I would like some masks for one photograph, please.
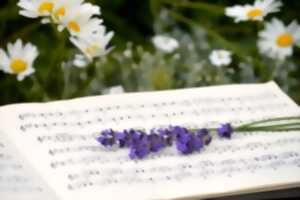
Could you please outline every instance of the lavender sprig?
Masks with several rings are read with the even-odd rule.
[[[206,146],[210,144],[212,140],[212,136],[208,129],[204,129],[190,130],[184,127],[180,126],[170,126],[167,128],[153,129],[148,133],[142,130],[136,130],[132,129],[121,131],[114,131],[111,129],[105,130],[101,132],[100,136],[97,137],[97,141],[102,145],[108,148],[112,147],[113,145],[117,145],[121,148],[129,148],[129,157],[132,159],[141,159],[146,157],[151,153],[156,153],[174,144],[176,145],[176,149],[182,154],[186,155],[195,152],[200,151]],[[232,133],[226,133],[226,137]],[[224,137],[221,134],[220,137]]]
[[[167,147],[175,145],[177,150],[182,154],[186,155],[201,151],[203,149],[212,142],[213,135],[216,135],[220,138],[231,139],[233,133],[254,132],[265,131],[263,132],[284,131],[300,131],[300,117],[296,116],[297,117],[284,117],[261,120],[243,124],[235,127],[228,123],[221,124],[218,128],[214,128],[208,129],[204,128],[198,129],[190,129],[180,126],[170,126],[166,128],[152,129],[148,133],[143,130],[130,129],[121,131],[115,131],[111,129],[105,130],[101,132],[100,136],[97,137],[97,141],[104,146],[108,148],[117,145],[121,148],[129,148],[129,157],[132,159],[143,159],[152,153],[156,153]],[[269,124],[271,123],[277,123],[275,124]]]

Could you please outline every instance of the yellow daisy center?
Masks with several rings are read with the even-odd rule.
[[[286,33],[282,34],[277,37],[277,41],[276,41],[278,46],[281,47],[287,47],[293,44],[294,40],[293,36],[289,33]]]
[[[258,8],[254,8],[256,9],[250,9],[252,10],[248,11],[247,15],[248,17],[253,19],[254,18],[261,16],[262,16],[263,12],[263,10]]]
[[[19,73],[24,72],[27,68],[28,64],[27,66],[27,62],[23,61],[25,60],[20,59],[16,59],[12,61],[10,65],[11,68],[13,72],[18,74]]]
[[[85,52],[90,55],[92,55],[96,52],[99,47],[97,44],[94,44],[89,47],[85,49]]]
[[[68,23],[68,28],[76,32],[80,32],[81,29],[78,23],[74,21],[72,21]]]
[[[64,16],[66,11],[64,7],[60,7],[62,8],[57,9],[54,14],[55,17],[57,18],[61,16]]]
[[[46,12],[50,12],[48,13],[52,12],[53,8],[54,8],[54,4],[50,2],[45,2],[41,4],[40,5],[38,10],[40,14],[44,14]]]

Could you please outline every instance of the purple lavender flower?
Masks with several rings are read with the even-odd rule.
[[[194,151],[193,150],[190,145],[187,144],[189,143],[182,143],[177,141],[176,144],[176,146],[177,150],[183,154],[190,154]]]
[[[139,140],[143,138],[146,134],[146,133],[140,130],[138,130],[130,129],[129,132],[131,139],[137,141],[135,140]]]
[[[122,148],[127,146],[127,142],[129,139],[129,135],[128,133],[124,131],[125,132],[117,132],[116,131],[115,136],[119,143],[119,147]]]
[[[194,152],[195,151],[199,151],[204,147],[205,143],[202,137],[196,136],[198,135],[193,135],[192,143],[193,147]]]
[[[225,123],[227,124],[222,124],[221,127],[220,126],[217,130],[219,136],[221,137],[228,138],[230,139],[233,132],[233,129],[230,123]]]
[[[154,129],[165,141],[166,145],[171,146],[173,145],[173,142],[176,138],[176,134],[174,134],[174,133],[171,129],[170,127],[170,129],[166,128],[161,128],[156,130]]]
[[[155,133],[150,133],[152,134],[148,135],[148,141],[150,145],[150,151],[153,152],[157,152],[161,150],[166,147],[166,142],[164,138],[162,136]]]
[[[178,134],[178,136],[176,142],[176,146],[177,150],[184,154],[191,154],[194,150],[194,144],[193,137],[193,133],[188,132],[184,132],[183,133],[182,128]]]
[[[119,142],[119,146],[122,148],[123,147],[130,147],[136,143],[137,143],[147,134],[144,132],[139,130],[129,129],[130,130],[125,130],[122,132],[117,132],[116,134],[116,138],[117,138]]]
[[[97,141],[102,144],[102,145],[108,147],[106,146],[111,146],[115,144],[116,140],[115,139],[115,133],[112,129],[109,129],[102,131],[100,136],[98,138],[97,136]]]
[[[150,152],[150,147],[148,139],[148,137],[143,137],[138,141],[137,141],[130,146],[130,150],[129,157],[132,159],[141,159],[146,157]]]
[[[209,145],[212,141],[212,137],[208,129],[200,129],[194,132],[184,127],[180,126],[170,126],[167,128],[152,129],[149,134],[141,130],[130,129],[122,131],[114,131],[110,129],[102,131],[100,136],[97,137],[97,141],[106,147],[112,146],[118,143],[120,148],[127,147],[130,149],[129,157],[132,159],[141,159],[145,157],[152,152],[157,152],[168,146],[170,146],[175,142],[177,150],[183,154],[190,154],[196,151],[200,151],[205,145]],[[227,123],[221,125],[217,130],[217,132],[220,137],[230,138],[233,131],[231,124]]]
[[[196,133],[197,137],[203,138],[201,139],[204,141],[205,145],[209,145],[210,144],[212,140],[212,136],[210,134],[208,129],[199,129]]]
[[[170,130],[172,135],[176,136],[177,138],[180,137],[181,137],[187,134],[188,132],[189,134],[189,130],[184,127],[178,126],[170,126]]]

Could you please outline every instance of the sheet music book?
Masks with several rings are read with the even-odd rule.
[[[0,200],[35,200],[39,199],[60,200],[138,199],[178,199],[209,198],[235,194],[239,194],[297,187],[300,187],[300,132],[263,132],[234,134],[232,140],[215,139],[212,144],[200,152],[189,155],[181,155],[172,147],[141,160],[129,160],[128,150],[117,149],[107,150],[94,139],[103,129],[112,128],[118,130],[129,128],[149,128],[171,125],[183,125],[191,127],[213,127],[225,122],[230,122],[235,125],[262,119],[286,116],[299,116],[300,109],[288,96],[283,93],[274,82],[264,84],[254,84],[219,86],[165,91],[110,95],[81,98],[71,100],[46,103],[35,103],[12,105],[0,107]]]

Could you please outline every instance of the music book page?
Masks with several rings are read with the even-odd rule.
[[[1,199],[6,200],[38,200],[42,199],[49,200],[57,199],[54,193],[50,191],[48,186],[42,181],[40,177],[36,175],[34,171],[31,168],[18,153],[17,151],[9,141],[5,135],[0,131],[0,195]]]
[[[236,125],[246,122],[263,119],[286,116],[299,116],[300,111],[297,105],[279,89],[276,83],[222,86],[155,92],[134,93],[130,94],[100,96],[48,103],[11,105],[0,108],[1,123],[0,128],[26,160],[30,164],[61,200],[136,199],[166,199],[202,197],[213,197],[227,194],[295,187],[300,185],[300,132],[244,133],[236,133],[231,140],[224,140],[215,137],[210,145],[200,152],[189,155],[181,155],[172,147],[141,160],[130,160],[128,156],[128,149],[105,149],[94,139],[104,129],[149,128],[172,125],[183,125],[191,127],[215,127],[221,123],[230,122]]]

